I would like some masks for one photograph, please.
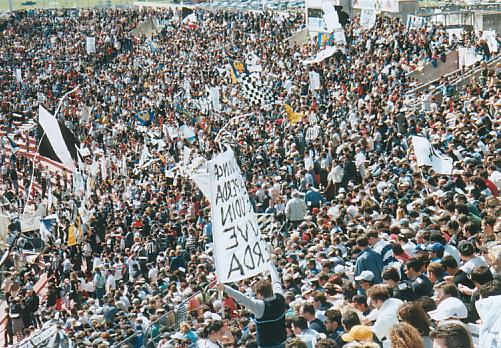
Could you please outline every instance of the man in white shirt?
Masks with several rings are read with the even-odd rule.
[[[461,259],[463,262],[462,266],[459,268],[469,275],[476,267],[481,266],[488,266],[484,259],[474,254],[475,250],[474,246],[471,242],[467,241],[461,241],[458,247],[460,253]]]
[[[372,330],[377,337],[381,340],[389,337],[389,334],[391,327],[399,322],[397,316],[398,310],[403,303],[401,300],[390,297],[390,292],[387,286],[378,283],[367,290],[367,294],[371,301],[371,305],[377,310],[377,318],[372,326]]]
[[[114,275],[112,271],[108,270],[106,272],[106,291],[107,293],[111,291],[112,290],[116,290],[116,280]]]

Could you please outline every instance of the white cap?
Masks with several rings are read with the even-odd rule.
[[[465,305],[462,301],[454,297],[450,297],[440,302],[436,310],[428,312],[430,318],[436,321],[439,321],[447,319],[463,319],[467,317],[468,313],[467,309]]]
[[[184,337],[184,335],[180,332],[176,332],[175,334],[171,335],[171,338],[174,339],[183,339]]]
[[[343,274],[345,271],[345,267],[342,265],[336,265],[334,269],[334,273],[338,275],[341,274]]]
[[[361,273],[360,275],[355,277],[355,280],[360,281],[360,280],[369,281],[369,282],[373,281],[374,277],[374,276],[373,272],[367,270],[362,272]]]

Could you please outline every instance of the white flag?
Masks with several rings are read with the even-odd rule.
[[[52,193],[51,184],[49,184],[48,187],[48,191],[47,210],[49,213],[52,206],[53,202],[53,197]]]
[[[441,153],[434,149],[432,145],[426,138],[418,136],[412,136],[412,141],[416,158],[417,164],[420,166],[424,165],[431,166],[434,171],[439,174],[446,175],[451,175],[453,168],[453,159],[449,157],[442,155]]]

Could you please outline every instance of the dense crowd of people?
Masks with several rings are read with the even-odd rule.
[[[486,61],[496,56],[476,32],[450,37],[441,25],[412,30],[393,17],[379,15],[373,29],[361,28],[356,17],[344,28],[346,41],[333,56],[317,64],[307,65],[302,62],[320,50],[315,42],[292,46],[287,39],[305,25],[302,13],[195,11],[197,20],[188,24],[177,10],[128,10],[74,10],[17,12],[8,19],[0,36],[0,117],[2,128],[14,141],[44,136],[39,130],[19,131],[17,122],[37,118],[39,104],[56,115],[80,140],[79,174],[46,168],[41,162],[15,153],[6,137],[0,146],[2,210],[12,216],[10,240],[15,244],[20,238],[45,249],[35,261],[18,268],[10,251],[2,266],[6,273],[2,288],[8,307],[4,333],[6,346],[34,334],[39,328],[57,325],[77,347],[109,347],[120,342],[129,347],[392,347],[396,348],[443,347],[498,347],[501,342],[501,316],[495,311],[501,300],[501,232],[499,194],[501,187],[499,152],[500,67],[491,70],[483,61],[481,77],[456,91],[453,78],[444,79],[427,90],[413,93],[418,83],[407,74],[426,63],[434,64],[457,46],[474,46]],[[271,283],[266,275],[227,285],[216,284],[210,204],[180,164],[189,162],[184,147],[191,149],[191,158],[211,158],[222,150],[222,142],[228,142],[236,154],[255,213],[273,215],[272,229],[265,234],[272,250]],[[261,79],[268,82],[280,103],[267,108],[249,103],[229,73],[228,64],[247,61],[252,53],[261,67]],[[418,166],[410,138],[414,135],[426,136],[437,150],[455,160],[451,175],[438,175],[430,167]],[[24,211],[58,215],[58,225],[49,236],[37,231],[21,236],[16,217]],[[130,35],[130,31],[152,17],[165,26],[150,35]],[[219,86],[220,110],[208,104],[208,89]],[[283,103],[302,115],[298,123],[289,121]],[[49,281],[39,296],[34,286],[44,273]],[[178,130],[184,125],[192,128],[196,137],[185,139]],[[309,72],[320,74],[320,88],[312,90]],[[96,53],[86,52],[86,37],[96,38]],[[173,333],[168,312],[175,311],[178,331]],[[70,228],[76,235],[77,245],[68,246]],[[16,78],[16,69],[22,69],[22,82]],[[215,139],[224,126],[224,140]],[[30,192],[31,182],[36,181],[36,192]],[[147,121],[137,116],[152,115]]]

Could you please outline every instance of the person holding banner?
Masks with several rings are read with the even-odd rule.
[[[257,340],[259,348],[284,348],[287,338],[285,322],[285,302],[280,278],[278,272],[272,262],[270,261],[269,265],[271,278],[271,282],[267,279],[259,280],[256,285],[256,299],[251,298],[227,285],[219,284],[217,287],[219,291],[223,291],[254,314],[256,320],[257,330]]]

